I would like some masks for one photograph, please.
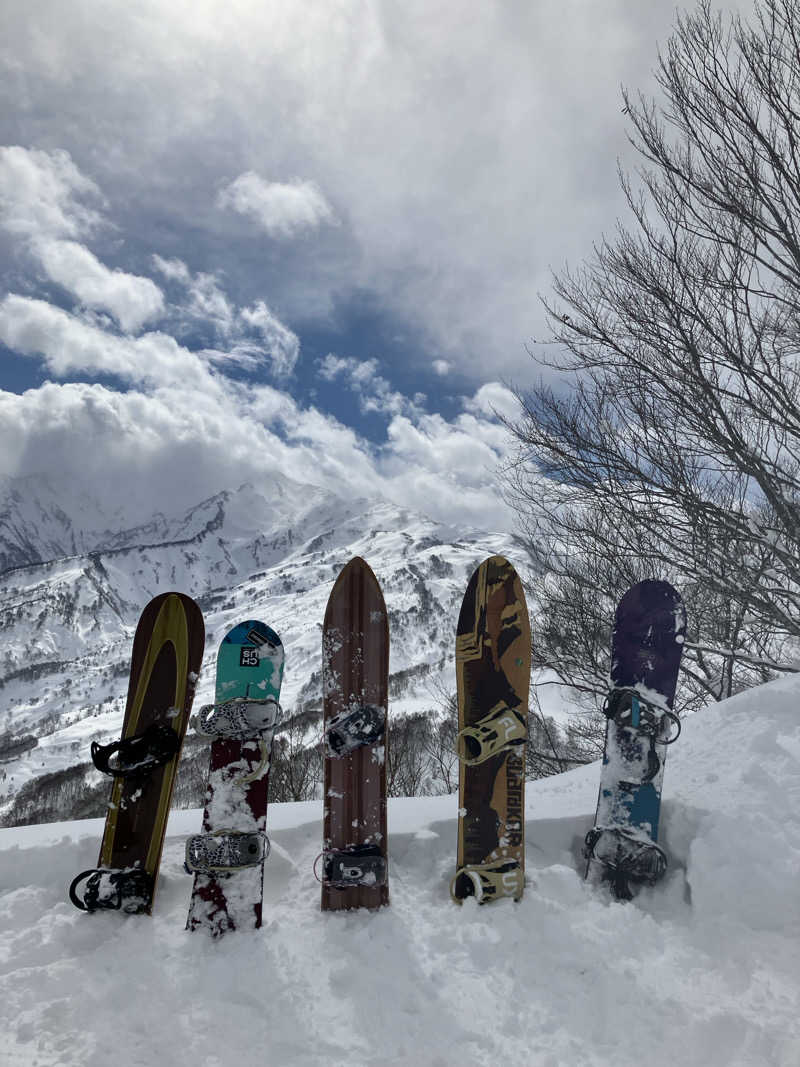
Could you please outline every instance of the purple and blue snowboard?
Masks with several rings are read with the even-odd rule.
[[[666,871],[666,853],[657,845],[662,785],[667,745],[676,739],[680,726],[672,710],[686,627],[685,607],[679,595],[667,581],[645,580],[631,587],[618,604],[612,640],[611,690],[604,709],[608,718],[595,826],[586,837],[587,875],[592,859],[600,864],[618,899],[631,899],[631,883],[654,883]]]

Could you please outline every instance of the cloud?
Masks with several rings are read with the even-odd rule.
[[[251,308],[243,308],[239,314],[242,321],[256,330],[263,340],[263,344],[270,359],[273,373],[277,377],[286,377],[293,371],[300,352],[300,341],[296,334],[287,327],[274,315],[263,301],[259,301]]]
[[[66,151],[60,150],[49,152],[17,146],[0,146],[0,225],[17,236],[32,238],[44,236],[73,238],[92,232],[101,224],[102,214],[82,201],[88,199],[103,203],[103,197],[95,183],[80,171]]]
[[[219,207],[232,209],[240,214],[253,218],[271,238],[289,238],[304,230],[316,229],[321,224],[335,221],[332,209],[314,182],[295,179],[289,183],[269,182],[250,170],[241,175],[220,191],[216,200]]]
[[[536,293],[550,289],[550,270],[581,259],[626,210],[615,168],[634,162],[620,101],[620,83],[650,91],[657,44],[670,30],[675,6],[610,0],[589,18],[583,3],[548,0],[533,4],[474,4],[468,19],[459,0],[278,5],[229,0],[224,21],[212,3],[80,2],[94,30],[62,0],[37,0],[34,32],[29,2],[10,0],[5,5],[0,61],[15,79],[13,109],[0,116],[0,136],[65,147],[98,180],[128,221],[128,241],[171,257],[177,247],[190,263],[223,273],[236,304],[250,306],[263,297],[294,324],[327,315],[365,290],[420,341],[409,355],[427,369],[438,358],[474,382],[528,372],[525,343],[546,329]],[[257,231],[282,240],[242,242],[241,212]],[[271,181],[266,176],[310,175],[316,183]],[[341,224],[332,226],[331,203]],[[307,234],[315,240],[283,240]]]
[[[117,269],[111,270],[99,261],[95,255],[84,246],[73,241],[59,240],[41,240],[34,244],[35,251],[49,278],[76,296],[85,307],[110,312],[125,332],[136,332],[148,321],[159,316],[164,310],[163,294],[156,284],[148,278],[133,275]]]
[[[124,393],[102,384],[48,382],[21,395],[0,391],[0,475],[46,475],[77,491],[102,497],[123,522],[134,523],[158,511],[171,515],[221,490],[263,477],[266,463],[298,482],[322,487],[351,498],[385,499],[435,518],[453,528],[510,529],[515,519],[497,492],[496,469],[507,454],[508,440],[496,423],[464,413],[451,422],[438,417],[394,416],[383,444],[374,445],[335,418],[314,407],[303,407],[285,391],[270,387],[182,374],[171,382],[144,379]]]
[[[113,375],[128,383],[145,383],[156,386],[178,384],[189,378],[213,391],[215,387],[204,361],[197,355],[179,345],[171,336],[161,333],[148,333],[138,338],[120,337],[81,319],[43,300],[8,294],[0,303],[0,341],[13,351],[29,357],[40,356],[52,373],[61,378],[74,374]]]
[[[508,387],[497,382],[489,382],[479,388],[473,397],[464,397],[463,402],[466,411],[471,412],[479,416],[486,416],[496,413],[502,417],[513,419],[519,418],[520,412],[520,406],[514,394]]]
[[[424,404],[426,399],[423,394],[415,394],[412,399],[394,389],[386,378],[378,373],[378,363],[377,359],[359,360],[353,357],[340,357],[331,352],[317,363],[320,376],[323,380],[330,382],[340,378],[358,398],[360,408],[363,413],[376,413],[392,415],[406,411],[417,410]]]
[[[317,365],[321,380],[340,383],[356,395],[363,411],[379,415],[387,424],[383,440],[371,441],[318,407],[301,404],[285,387],[299,359],[300,341],[262,298],[242,305],[229,298],[220,273],[192,270],[182,258],[154,256],[148,260],[163,280],[163,290],[148,279],[109,268],[68,233],[79,235],[84,221],[73,210],[70,189],[87,190],[80,172],[61,154],[33,157],[36,173],[69,175],[65,185],[45,183],[39,208],[21,213],[28,221],[13,232],[20,242],[33,250],[49,275],[77,299],[71,310],[40,296],[10,292],[0,299],[0,340],[16,358],[38,360],[55,379],[19,395],[0,391],[0,475],[48,475],[74,490],[102,496],[110,508],[133,523],[158,511],[172,513],[218,491],[263,476],[265,461],[296,480],[355,497],[384,498],[452,524],[507,529],[512,520],[494,485],[495,469],[508,450],[508,442],[492,411],[490,399],[505,396],[501,388],[487,385],[464,401],[463,411],[451,421],[428,411],[425,395],[406,395],[392,385],[379,360],[329,355]],[[255,373],[247,380],[228,371],[234,362],[257,371],[267,366],[282,388]],[[160,329],[133,335],[132,331],[158,313]],[[126,333],[121,334],[109,317],[91,311],[110,311]],[[32,162],[30,155],[16,156],[16,163]],[[205,334],[212,334],[215,343],[204,348]],[[90,224],[106,225],[98,213]]]
[[[192,273],[187,264],[178,258],[167,259],[155,254],[150,258],[156,270],[168,280],[176,283],[186,290],[188,297],[188,303],[182,300],[175,308],[181,317],[199,321],[211,326],[223,338],[231,337],[236,319],[236,312],[234,306],[220,285],[219,280],[213,273],[204,272]]]
[[[218,365],[237,363],[252,369],[265,365],[276,378],[287,378],[293,371],[300,354],[300,341],[297,335],[275,315],[263,300],[256,301],[251,307],[236,308],[222,288],[219,280],[214,274],[202,273],[193,274],[185,263],[178,258],[166,259],[154,254],[152,258],[155,267],[167,280],[176,283],[188,292],[188,303],[180,302],[174,309],[179,320],[190,319],[214,330],[219,340],[226,345],[225,349],[207,349],[205,354]]]
[[[85,308],[110,312],[124,331],[134,332],[163,311],[163,295],[153,280],[106,267],[86,246],[71,238],[92,233],[107,224],[99,211],[83,202],[87,198],[105,205],[100,189],[81,171],[65,151],[44,151],[13,146],[0,148],[0,226],[15,237],[24,239],[26,249],[45,271],[47,277],[75,296]]]
[[[169,280],[178,282],[188,288],[192,283],[192,276],[187,264],[178,258],[167,259],[156,254],[152,256],[153,265],[163,276]]]
[[[90,196],[104,204],[99,188],[83,174],[65,152],[46,152],[16,148],[0,150],[0,225],[20,240],[48,277],[76,298],[82,308],[110,313],[125,334],[134,334],[154,318],[167,318],[164,332],[151,332],[135,338],[118,336],[98,323],[44,300],[10,293],[0,301],[0,340],[20,355],[41,357],[49,370],[61,379],[75,374],[114,375],[126,383],[162,387],[190,377],[213,392],[221,387],[210,367],[237,364],[254,368],[267,367],[277,379],[292,373],[300,352],[300,340],[261,300],[249,307],[237,308],[224,291],[215,273],[193,272],[181,259],[151,256],[152,265],[167,281],[181,288],[181,298],[167,309],[162,289],[151,279],[108,267],[84,245],[69,238],[103,226],[106,220],[98,211],[85,209],[78,197]],[[168,330],[171,324],[178,333],[189,324],[214,337],[215,344],[199,352],[185,347]]]

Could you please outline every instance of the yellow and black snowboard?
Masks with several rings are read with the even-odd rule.
[[[525,752],[531,655],[530,626],[521,582],[512,565],[502,556],[492,556],[480,565],[468,583],[457,625],[456,661],[459,726],[457,749],[460,763],[457,871],[451,883],[451,894],[458,903],[472,895],[482,904],[506,895],[520,900],[524,885],[524,812]]]
[[[91,755],[96,767],[114,778],[97,868],[82,872],[73,881],[69,891],[72,902],[82,910],[115,909],[130,913],[151,911],[177,766],[188,721],[204,649],[204,624],[200,609],[189,596],[168,592],[153,598],[143,611],[134,638],[127,703],[120,741],[106,746],[92,742]]]

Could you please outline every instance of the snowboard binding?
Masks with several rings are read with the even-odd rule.
[[[500,859],[486,864],[464,866],[457,871],[450,884],[450,893],[453,900],[460,904],[467,897],[474,896],[481,905],[502,897],[511,897],[517,901],[522,898],[524,887],[524,871],[517,860]]]
[[[342,850],[327,849],[317,857],[314,866],[314,872],[316,877],[316,866],[321,856],[323,860],[323,872],[322,883],[337,889],[344,889],[360,886],[378,886],[385,885],[387,880],[387,866],[386,859],[377,845],[358,845]]]
[[[80,910],[90,912],[98,910],[120,910],[129,914],[138,914],[148,910],[152,900],[154,884],[153,879],[144,869],[137,867],[114,870],[106,868],[84,870],[74,878],[69,888],[69,896],[72,903]],[[81,896],[78,892],[78,887],[86,879],[86,886]]]
[[[603,866],[606,880],[610,882],[615,896],[619,900],[631,900],[633,895],[630,888],[630,882],[653,885],[665,874],[668,863],[667,856],[661,847],[640,832],[623,827],[608,827],[598,826],[589,831],[585,837],[584,856],[588,862],[595,860]]]
[[[105,774],[120,778],[145,776],[158,767],[167,764],[175,757],[180,747],[181,738],[169,724],[164,722],[153,722],[141,733],[107,745],[92,742],[90,750],[92,760],[96,768]],[[115,755],[117,760],[112,764],[111,760]]]
[[[326,731],[326,745],[328,755],[335,758],[342,757],[361,747],[373,744],[382,739],[385,729],[386,713],[384,708],[370,704],[363,704],[351,710],[343,712],[331,719]]]
[[[191,836],[186,842],[184,867],[187,873],[192,874],[196,873],[209,874],[229,873],[263,864],[270,852],[270,842],[266,834],[260,831],[248,832],[238,832],[230,830],[211,832]]]
[[[225,703],[204,705],[199,710],[195,723],[198,734],[214,739],[246,740],[260,738],[271,740],[274,730],[282,715],[282,710],[277,700],[273,697],[258,699],[248,697],[234,699]]]
[[[681,721],[675,713],[644,698],[637,689],[630,687],[613,687],[607,696],[602,709],[606,718],[614,720],[619,726],[632,729],[641,734],[654,737],[658,743],[666,745],[674,743],[681,734]],[[677,728],[674,735],[664,736],[664,727],[668,724]]]
[[[681,722],[673,712],[644,699],[634,687],[615,687],[610,691],[603,705],[603,714],[620,729],[632,731],[635,738],[643,738],[648,741],[647,768],[639,784],[646,784],[655,778],[662,766],[662,762],[656,751],[656,745],[671,745],[677,740],[681,732]],[[671,729],[672,725],[676,727],[675,734],[665,734],[665,727]],[[636,783],[619,783],[633,788]]]
[[[456,749],[459,760],[466,766],[476,766],[496,755],[525,744],[527,737],[527,728],[524,715],[519,709],[510,707],[501,702],[482,719],[473,725],[466,727],[460,731],[457,738]]]

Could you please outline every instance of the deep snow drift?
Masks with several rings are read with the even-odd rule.
[[[583,882],[578,843],[592,822],[599,778],[598,764],[527,786],[527,886],[523,902],[455,906],[447,896],[456,846],[456,797],[390,800],[391,905],[379,913],[321,914],[312,865],[321,841],[321,803],[273,805],[268,818],[273,845],[265,877],[265,927],[259,932],[231,934],[218,942],[184,930],[192,880],[181,871],[184,838],[200,829],[200,812],[172,813],[153,918],[79,913],[65,899],[71,876],[96,862],[101,830],[100,820],[0,830],[0,1061],[15,1065],[85,1064],[90,1067],[166,1064],[241,1067],[518,1065],[540,1067],[796,1067],[800,1062],[800,679],[790,678],[751,691],[690,718],[667,760],[661,840],[672,858],[666,880],[631,903],[614,902],[603,888]]]

